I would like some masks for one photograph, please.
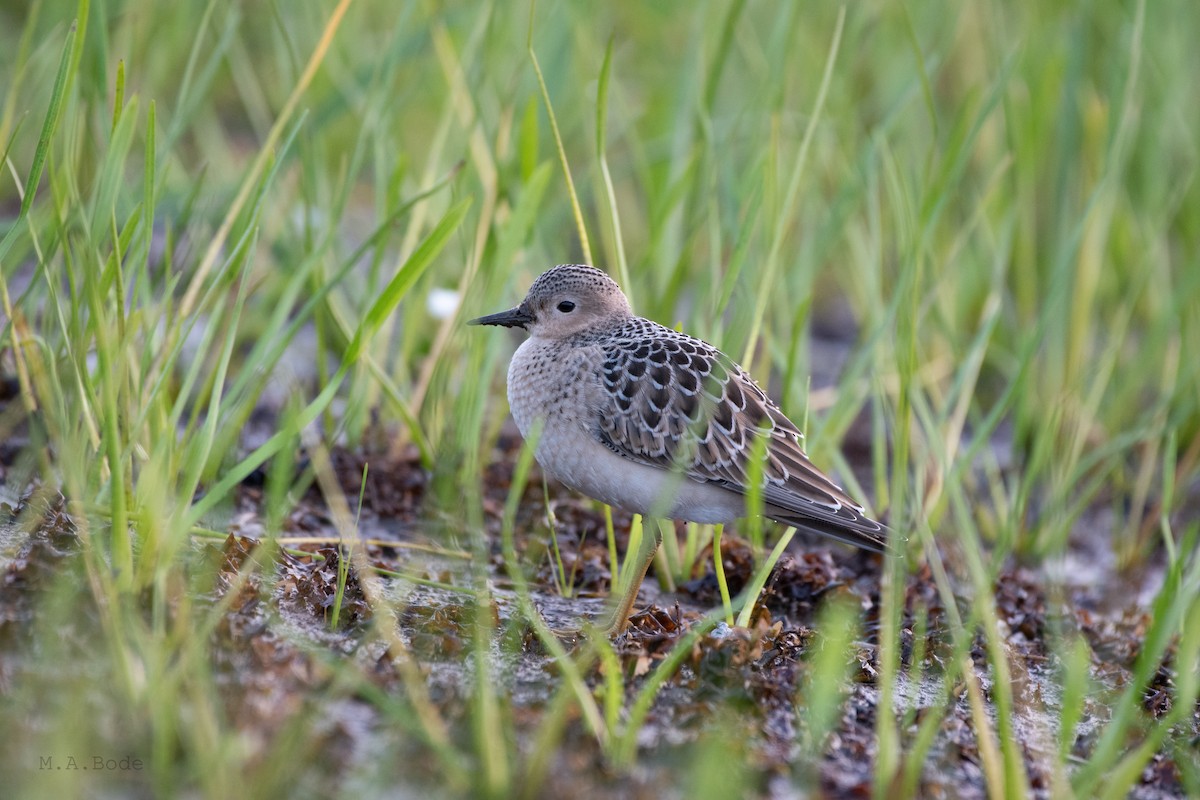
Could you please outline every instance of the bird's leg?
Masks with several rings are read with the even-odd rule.
[[[617,600],[608,620],[600,630],[607,636],[616,636],[623,632],[649,566],[653,560],[661,542],[662,534],[658,525],[649,520],[643,520],[642,538],[639,543],[636,562],[629,564],[620,577],[612,597]],[[648,535],[652,529],[653,536]]]
[[[675,575],[680,573],[680,554],[674,524],[671,520],[656,519],[652,521],[657,534],[659,545],[658,549],[654,556],[654,560],[657,564],[656,572],[660,586],[670,593],[676,592]]]

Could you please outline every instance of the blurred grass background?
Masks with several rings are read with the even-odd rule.
[[[189,536],[197,524],[221,530],[236,483],[261,465],[284,473],[305,429],[317,421],[323,442],[358,444],[382,426],[420,447],[465,542],[482,530],[481,476],[503,415],[501,377],[511,341],[462,329],[461,320],[514,303],[537,274],[554,263],[590,260],[620,278],[641,314],[698,334],[751,365],[794,418],[807,420],[810,453],[909,535],[909,565],[930,559],[975,587],[977,606],[963,625],[987,630],[1003,676],[1002,634],[989,612],[991,582],[1009,554],[1035,565],[1063,554],[1074,531],[1123,567],[1165,563],[1146,670],[1178,634],[1177,664],[1195,663],[1197,636],[1196,494],[1200,443],[1200,192],[1198,186],[1200,15],[1191,3],[760,4],[735,2],[641,4],[497,3],[64,2],[0,2],[0,249],[3,367],[20,385],[0,432],[13,432],[28,417],[31,445],[6,477],[12,487],[37,474],[65,493],[86,541],[87,569],[47,599],[47,620],[91,596],[101,614],[93,649],[80,655],[35,648],[37,661],[78,660],[69,672],[114,686],[108,705],[62,675],[4,687],[29,745],[5,760],[32,796],[47,785],[28,759],[114,734],[149,757],[148,785],[161,794],[192,786],[212,796],[243,786],[280,790],[306,757],[301,724],[277,742],[233,744],[194,628],[214,618],[187,603]],[[405,710],[457,790],[510,791],[515,748],[447,739],[413,702]],[[1057,788],[1063,792],[1127,788],[1150,730],[1131,711],[1116,714],[1104,745]],[[812,322],[853,317],[857,344],[834,386],[813,385]],[[993,792],[1021,794],[1025,787],[1000,685],[996,701],[1002,768],[988,775]],[[873,472],[854,474],[840,452],[847,433],[864,414],[870,422]],[[881,710],[879,792],[905,758],[889,715]],[[246,449],[240,435],[264,402],[278,411],[278,430]],[[462,306],[445,316],[428,301],[435,289],[457,291]],[[508,724],[480,700],[478,724],[493,732]],[[66,790],[86,791],[80,775],[66,776]],[[894,590],[884,624],[898,626]]]

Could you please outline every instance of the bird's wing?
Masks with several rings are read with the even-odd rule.
[[[766,437],[763,494],[765,515],[873,550],[887,549],[885,528],[865,515],[865,510],[812,464],[801,447],[802,433],[737,363],[705,342],[642,319],[635,319],[621,334],[603,345],[604,359],[599,377],[600,397],[595,435],[604,445],[621,456],[664,469],[678,471],[696,481],[716,483],[744,495],[750,486],[751,458],[760,437]]]

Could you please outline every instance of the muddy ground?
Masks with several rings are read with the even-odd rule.
[[[412,450],[392,452],[335,451],[333,464],[347,497],[358,497],[364,464],[370,463],[359,528],[370,565],[415,579],[378,575],[364,585],[354,560],[336,631],[329,628],[338,578],[337,534],[323,497],[314,484],[283,523],[290,550],[269,555],[254,548],[263,531],[261,482],[255,475],[241,487],[224,539],[195,538],[193,558],[200,603],[229,606],[208,642],[229,725],[265,757],[301,719],[309,751],[307,774],[280,779],[318,792],[355,788],[369,796],[381,786],[418,792],[441,785],[437,762],[400,723],[385,699],[406,697],[406,675],[396,657],[408,658],[456,744],[469,749],[474,607],[470,539],[428,508],[431,480]],[[832,797],[871,795],[879,688],[877,622],[882,563],[879,557],[812,542],[794,542],[770,578],[764,604],[749,629],[719,626],[699,640],[656,698],[637,740],[637,767],[614,770],[576,709],[567,713],[553,755],[546,763],[541,796],[687,797],[689,780],[727,780],[757,796],[786,796],[813,784]],[[1073,753],[1086,760],[1111,711],[1105,701],[1129,683],[1160,571],[1151,564],[1123,574],[1095,554],[1107,551],[1104,511],[1098,510],[1079,530],[1067,560],[1042,568],[1006,563],[993,586],[1014,686],[1015,718],[1028,778],[1039,796],[1050,795],[1061,698],[1056,637],[1077,634],[1088,643],[1093,690],[1075,732]],[[922,797],[985,797],[985,783],[966,683],[960,678],[942,687],[951,643],[946,612],[927,566],[908,578],[895,709],[902,719],[901,746],[910,746],[923,719],[941,718],[915,790]],[[5,484],[0,591],[0,692],[53,688],[54,676],[26,674],[43,666],[35,657],[41,600],[60,577],[82,573],[79,534],[60,496]],[[492,455],[484,489],[486,568],[495,638],[494,679],[509,702],[520,751],[528,757],[562,680],[557,665],[520,613],[501,549],[501,518],[520,441],[507,429]],[[572,586],[567,598],[556,587],[542,480],[536,471],[523,497],[514,530],[535,603],[553,629],[569,629],[603,610],[609,579],[604,517],[595,504],[553,483],[548,488],[558,546]],[[649,576],[630,628],[616,643],[629,703],[653,669],[703,613],[720,604],[710,553],[701,555],[697,575],[668,594]],[[824,601],[839,594],[861,611],[862,633],[852,649],[840,718],[813,760],[803,712],[806,670],[823,643],[816,612]],[[1184,792],[1175,753],[1161,751],[1144,771],[1136,797],[1175,797]],[[96,609],[85,604],[74,617],[78,629],[61,631],[81,664],[101,652]],[[724,569],[734,594],[750,579],[753,563],[749,546],[730,531],[723,547]],[[338,664],[356,663],[377,690],[322,703],[321,691],[337,679]],[[1169,656],[1143,694],[1144,711],[1157,718],[1168,710],[1173,674]],[[977,635],[970,652],[971,666],[989,704],[991,683],[984,639]],[[90,725],[121,724],[99,688],[89,712]],[[376,591],[395,614],[396,641],[379,632]],[[719,754],[722,768],[709,774],[696,768],[708,752]],[[1200,753],[1200,709],[1192,719],[1192,757]],[[243,581],[238,574],[251,558],[266,565]],[[623,545],[630,519],[616,512],[617,536]],[[4,451],[6,480],[18,453],[11,446]],[[17,519],[40,519],[31,531],[14,527]],[[563,634],[566,647],[583,648],[582,638]],[[586,678],[595,687],[604,681],[596,668]],[[960,585],[960,607],[966,612],[968,587]]]

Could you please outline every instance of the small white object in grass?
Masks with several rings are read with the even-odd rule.
[[[455,313],[461,301],[461,297],[457,291],[438,287],[431,290],[427,298],[427,310],[435,319],[447,319]]]

